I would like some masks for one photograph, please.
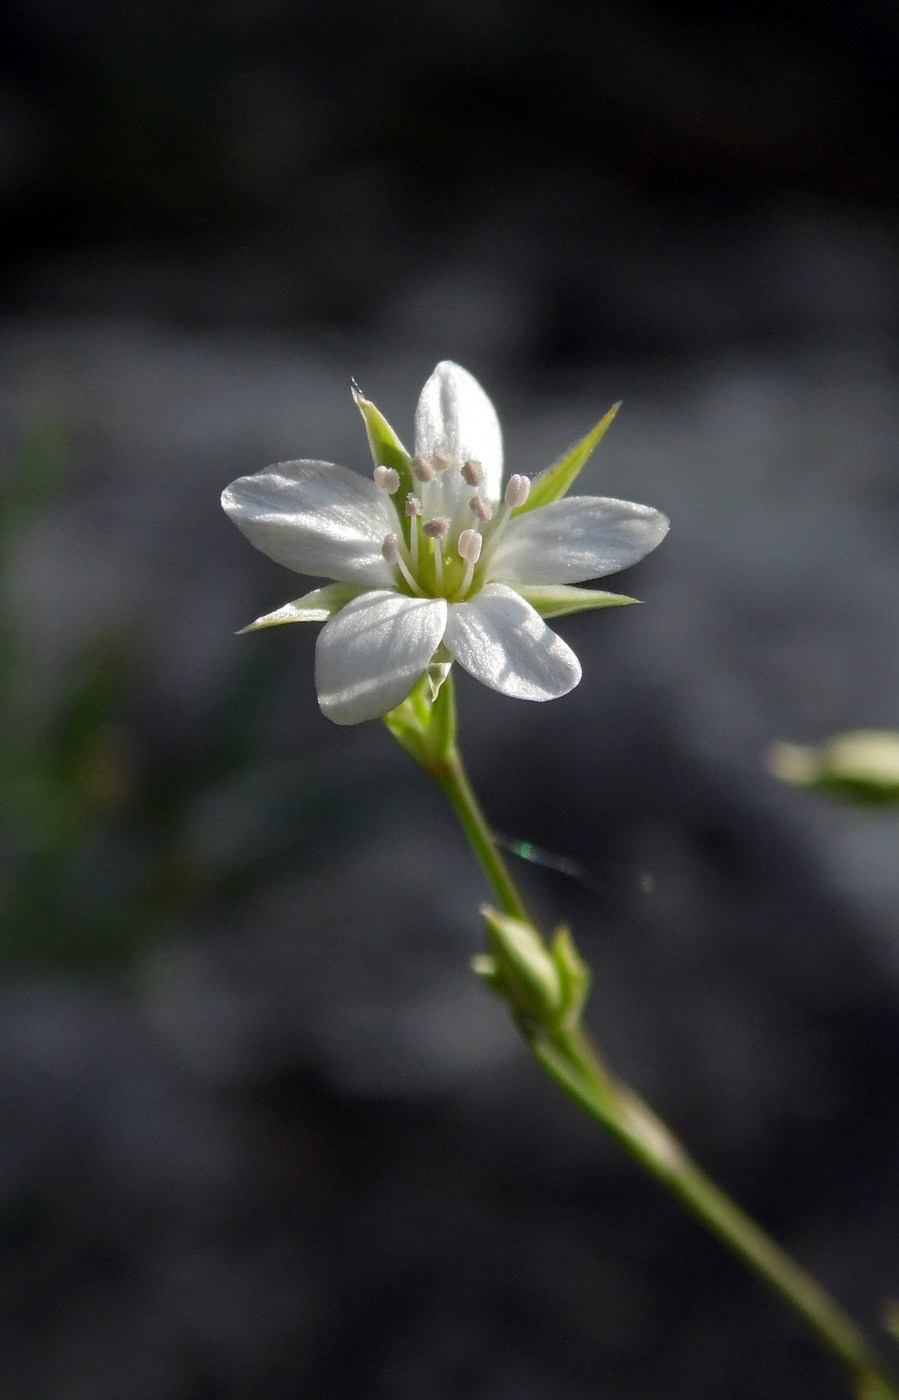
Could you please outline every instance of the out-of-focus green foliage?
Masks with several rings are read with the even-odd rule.
[[[870,806],[887,806],[899,803],[899,731],[851,731],[835,736],[817,749],[782,743],[773,746],[769,756],[771,770],[785,782],[827,792],[854,803]]]
[[[310,859],[338,832],[351,832],[358,817],[358,775],[342,775],[320,755],[260,754],[258,745],[259,715],[286,660],[285,650],[238,642],[229,686],[186,741],[169,737],[156,716],[139,633],[121,628],[91,637],[57,675],[43,677],[14,592],[16,550],[27,548],[29,529],[65,487],[66,450],[62,431],[46,422],[24,437],[13,463],[0,473],[0,965],[126,970],[147,944],[183,927],[185,920],[223,924],[273,868],[295,859],[301,848]]]

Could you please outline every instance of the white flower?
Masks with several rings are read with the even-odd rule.
[[[442,361],[425,384],[415,415],[415,454],[411,459],[373,404],[354,391],[367,426],[376,466],[372,480],[330,463],[305,460],[282,463],[234,481],[222,494],[223,508],[252,544],[288,569],[335,581],[257,620],[249,629],[302,620],[325,621],[316,647],[316,685],[322,713],[338,724],[352,724],[382,715],[402,702],[432,662],[455,660],[485,685],[517,699],[546,700],[564,695],[578,683],[582,671],[573,650],[545,624],[544,617],[632,600],[570,586],[618,571],[638,561],[664,538],[667,518],[649,507],[606,498],[561,496],[603,432],[611,414],[567,458],[534,480],[513,474],[502,491],[502,436],[495,409],[477,381],[458,365]]]

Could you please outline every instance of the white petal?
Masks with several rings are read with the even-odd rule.
[[[670,525],[665,515],[647,506],[605,498],[571,496],[513,517],[490,559],[487,571],[489,579],[532,584],[576,583],[610,574],[633,565],[661,543]]]
[[[581,679],[581,667],[573,651],[545,623],[531,606],[513,590],[500,584],[489,584],[469,602],[451,605],[444,642],[461,666],[486,685],[510,697],[541,701],[559,697],[572,689]]]
[[[420,599],[381,590],[367,593],[349,603],[324,626],[317,640],[315,672],[319,703],[324,714],[337,724],[353,724],[382,715],[400,703],[423,673],[442,638],[446,623],[447,605],[444,599]]]
[[[385,534],[395,526],[383,496],[373,482],[337,465],[316,461],[299,461],[277,464],[255,474],[237,479],[222,493],[222,505],[228,515],[254,546],[281,564],[297,572],[371,586],[390,586],[394,578],[380,551]]]
[[[492,403],[476,379],[467,371],[450,361],[442,361],[435,369],[422,390],[415,416],[415,451],[429,457],[439,452],[453,460],[453,470],[447,472],[443,485],[450,514],[462,503],[463,493],[470,495],[472,490],[458,472],[468,459],[478,460],[484,470],[484,480],[479,488],[480,494],[495,502],[499,500],[502,480],[503,456],[501,428]]]

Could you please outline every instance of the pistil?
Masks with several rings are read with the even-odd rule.
[[[423,533],[432,541],[432,550],[434,563],[435,587],[438,594],[443,593],[444,581],[444,573],[441,543],[446,539],[449,532],[450,522],[444,518],[437,517],[423,524]]]
[[[420,521],[422,510],[422,502],[410,491],[405,498],[405,515],[410,519],[410,551],[412,571],[417,574],[419,566],[419,543]]]

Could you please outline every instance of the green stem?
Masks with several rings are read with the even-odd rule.
[[[443,765],[432,770],[437,781],[450,802],[481,865],[505,913],[528,922],[533,922],[506,864],[497,847],[483,812],[467,777],[457,750],[453,748],[450,755]]]
[[[663,1121],[632,1091],[607,1070],[580,1025],[539,1025],[520,1017],[518,1026],[536,1061],[584,1111],[605,1127],[639,1164],[678,1197],[696,1217],[802,1318],[822,1343],[850,1370],[859,1400],[899,1400],[899,1392],[853,1321],[803,1269],[701,1171]],[[426,764],[448,798],[505,913],[533,924],[468,780],[454,741],[450,743],[436,762]]]

